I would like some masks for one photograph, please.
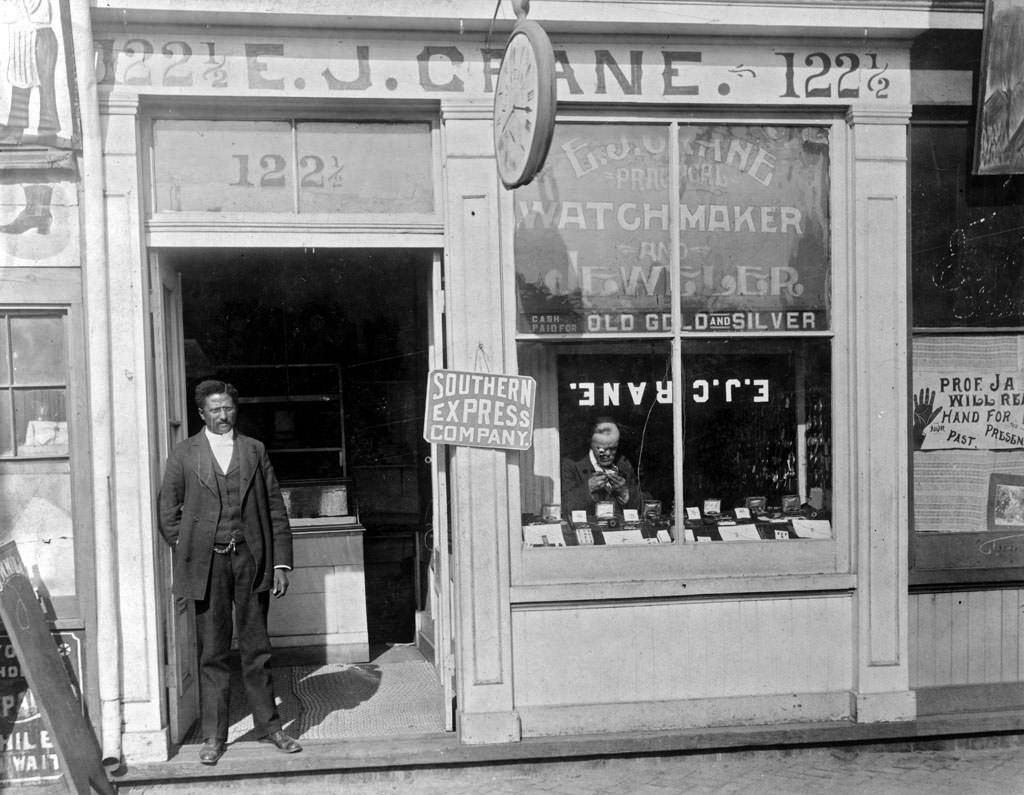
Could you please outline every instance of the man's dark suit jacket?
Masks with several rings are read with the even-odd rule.
[[[221,500],[214,469],[214,457],[209,443],[202,431],[176,445],[169,456],[159,499],[160,530],[166,541],[174,548],[173,593],[178,596],[198,600],[206,597],[215,533],[221,509]],[[286,510],[277,480],[263,444],[255,439],[236,433],[234,454],[238,459],[241,488],[241,524],[245,539],[256,565],[256,575],[252,588],[253,592],[269,590],[272,586],[275,566],[292,566],[292,538]]]
[[[561,463],[562,514],[567,517],[572,510],[586,510],[592,514],[594,509],[594,500],[589,489],[588,480],[595,472],[589,454],[580,460],[563,459]],[[624,456],[619,456],[614,463],[620,474],[624,476],[629,490],[629,499],[623,506],[613,495],[606,498],[615,502],[618,508],[633,508],[640,509],[642,502],[640,491],[635,472],[629,461]]]

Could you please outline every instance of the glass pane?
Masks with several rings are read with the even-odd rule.
[[[157,120],[153,126],[155,206],[157,211],[244,212],[294,212],[293,181],[294,170],[291,125],[287,122],[220,121],[200,120]]]
[[[832,471],[830,344],[829,340],[731,340],[688,340],[683,346],[684,430],[684,500],[689,528],[714,540],[731,540],[732,525],[723,533],[721,520],[737,523],[745,509],[751,512],[752,538],[775,538],[775,529],[799,537],[830,537],[829,515]]]
[[[914,124],[911,128],[911,171],[913,324],[920,327],[989,326],[1024,326],[1024,187],[1022,176],[974,176],[970,174],[971,128],[964,124]]]
[[[0,385],[5,385],[10,383],[10,375],[9,362],[10,350],[8,338],[7,317],[0,314]]]
[[[828,328],[830,269],[829,217],[829,129],[824,127],[788,127],[724,125],[684,125],[679,129],[680,169],[680,287],[684,329],[736,332],[763,331],[804,331]]]
[[[514,249],[519,306],[518,329],[523,332],[547,334],[590,332],[618,334],[669,330],[670,249],[668,129],[663,125],[591,124],[562,124],[557,127],[545,168],[531,184],[514,191],[515,234]]]
[[[75,538],[71,492],[71,479],[68,461],[38,462],[30,468],[17,469],[9,466],[3,480],[3,498],[0,502],[0,544],[11,540],[16,543],[31,580],[40,593],[52,598],[74,595],[76,589]]]
[[[630,342],[556,346],[538,343],[519,344],[520,372],[538,380],[534,446],[522,454],[521,478],[525,544],[544,545],[539,538],[545,535],[549,545],[648,543],[648,538],[668,543],[673,496],[673,432],[669,343]]]
[[[12,415],[11,394],[8,390],[0,393],[0,456],[10,456],[14,454],[14,449],[12,433]]]
[[[34,389],[14,391],[15,427],[18,456],[65,456],[68,452],[68,433],[65,394],[65,389]]]
[[[66,361],[63,317],[15,317],[10,317],[14,376],[14,384],[62,384],[66,382]]]
[[[299,123],[297,127],[299,162],[299,206],[302,213],[431,213],[434,209],[433,186],[433,160],[430,125],[426,123]]]

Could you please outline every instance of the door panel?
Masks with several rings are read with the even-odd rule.
[[[158,253],[151,254],[151,306],[152,310],[158,422],[158,446],[161,464],[160,477],[170,448],[187,436],[184,346],[182,319],[182,297],[180,274],[162,261]],[[165,628],[169,722],[171,742],[180,744],[198,717],[199,706],[198,665],[195,632],[194,602],[171,595],[171,553],[166,544],[159,542],[158,547],[159,572],[161,573]]]
[[[445,730],[454,731],[455,664],[452,607],[453,585],[451,578],[451,567],[448,514],[447,447],[442,445],[430,444],[432,503],[432,546],[430,568],[431,590],[431,602],[435,631],[435,665],[444,690]],[[443,274],[441,252],[435,252],[432,277],[433,305],[429,334],[430,362],[430,370],[443,368],[445,363]]]

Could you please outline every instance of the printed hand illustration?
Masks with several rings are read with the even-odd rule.
[[[926,428],[942,410],[941,406],[933,410],[935,395],[934,391],[928,388],[922,388],[917,395],[913,396],[913,427],[914,449],[921,449],[926,433]]]

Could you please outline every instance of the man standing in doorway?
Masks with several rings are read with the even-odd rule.
[[[228,731],[229,659],[233,625],[237,627],[243,683],[256,728],[262,740],[289,754],[302,751],[299,743],[283,731],[275,700],[270,668],[271,648],[266,627],[270,593],[279,598],[288,591],[288,572],[292,565],[292,539],[285,506],[276,477],[263,443],[235,432],[238,394],[233,384],[207,380],[196,386],[195,400],[205,428],[174,447],[169,456],[159,499],[160,531],[173,550],[173,594],[195,601],[200,671],[201,720],[204,742],[199,755],[200,763],[214,766],[225,751]]]

